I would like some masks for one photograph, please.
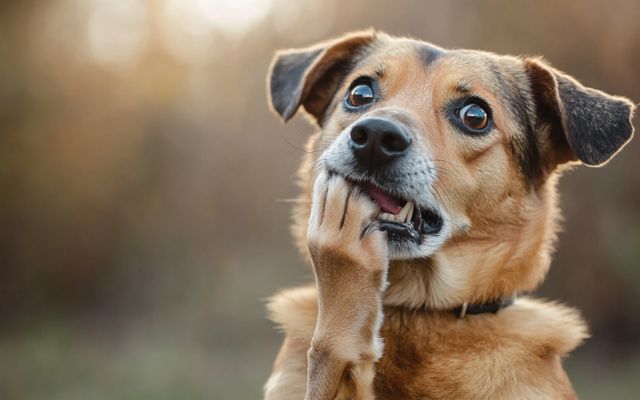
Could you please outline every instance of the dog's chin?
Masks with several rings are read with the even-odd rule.
[[[420,228],[416,230],[416,220],[409,224],[401,224],[378,219],[379,228],[386,231],[388,235],[389,256],[391,260],[402,260],[428,257],[434,254],[444,241],[443,227],[445,226],[444,217],[439,213],[430,209],[418,211],[421,215],[418,218]]]
[[[442,214],[434,208],[422,208],[414,205],[412,215],[408,216],[406,222],[398,222],[398,216],[391,216],[387,213],[383,211],[379,213],[377,222],[380,229],[387,232],[390,255],[390,259],[407,259],[425,257],[432,255],[441,244],[442,240],[441,234],[444,226],[444,220]],[[393,220],[389,220],[390,216]]]
[[[391,226],[381,223],[380,228],[386,231],[388,236],[389,256],[390,260],[405,260],[419,258],[425,258],[433,255],[443,244],[443,238],[440,233],[426,234],[420,234],[417,240],[415,238],[415,233],[411,233],[411,237],[407,237],[404,232],[397,232],[405,227],[401,227]]]

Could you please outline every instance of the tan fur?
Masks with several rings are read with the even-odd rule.
[[[302,54],[322,48],[296,97],[321,127],[306,144],[308,153],[298,173],[302,193],[294,213],[293,232],[299,248],[313,267],[317,286],[287,290],[275,296],[268,305],[272,319],[284,329],[285,340],[265,389],[265,399],[575,399],[575,395],[560,361],[587,336],[587,327],[575,309],[531,298],[519,298],[515,304],[495,314],[485,314],[457,319],[449,310],[464,303],[482,302],[536,289],[548,272],[559,215],[556,205],[556,185],[561,163],[576,160],[561,139],[551,139],[552,121],[536,124],[539,168],[530,178],[518,159],[520,147],[528,140],[513,110],[516,95],[518,106],[533,114],[541,107],[531,90],[527,65],[545,69],[544,63],[474,51],[461,51],[427,65],[415,54],[421,43],[369,31],[298,52]],[[452,226],[450,238],[429,258],[387,261],[385,235],[367,230],[377,208],[350,183],[316,168],[317,157],[351,124],[363,115],[345,113],[339,105],[350,83],[359,76],[378,74],[384,85],[384,101],[366,116],[399,118],[418,132],[438,168],[433,193],[447,214]],[[496,134],[471,140],[455,130],[439,110],[459,91],[462,84],[491,103]],[[340,80],[331,66],[364,49],[370,54]],[[523,89],[515,93],[504,92],[504,81]],[[341,81],[332,100],[326,96]],[[298,105],[288,104],[287,113],[294,112]],[[551,88],[543,96],[552,102]],[[312,88],[322,91],[314,98]],[[555,84],[552,78],[540,84]]]
[[[405,399],[418,398],[441,399],[568,399],[575,398],[570,385],[559,365],[559,357],[564,357],[587,337],[586,326],[576,311],[563,305],[529,298],[520,298],[517,303],[495,315],[482,315],[471,318],[458,319],[446,312],[411,310],[400,307],[385,307],[385,320],[381,333],[385,343],[385,352],[377,367],[375,387],[378,399]],[[305,357],[306,347],[314,334],[317,305],[313,288],[285,290],[273,298],[270,307],[274,320],[283,327],[290,326],[281,352],[298,353],[289,363],[276,362],[273,373],[279,384],[273,385],[286,391],[288,397],[280,397],[268,390],[266,399],[304,398],[305,386],[285,384],[284,379],[289,383],[306,381]],[[295,327],[289,325],[300,312],[302,317]]]
[[[378,230],[369,230],[370,225],[374,220],[378,210],[373,201],[348,184],[344,178],[336,175],[330,176],[324,171],[316,179],[313,194],[312,208],[307,233],[307,243],[312,260],[317,284],[317,298],[318,310],[308,352],[307,391],[305,399],[312,400],[341,398],[358,399],[372,399],[373,365],[380,357],[382,350],[378,340],[378,330],[381,322],[379,312],[382,306],[382,296],[386,283],[386,271],[388,262],[386,234]]]

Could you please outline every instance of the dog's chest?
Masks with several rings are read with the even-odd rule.
[[[375,390],[377,399],[454,399],[539,398],[534,392],[539,388],[555,386],[557,380],[549,372],[553,370],[553,364],[559,364],[559,357],[555,353],[524,336],[520,337],[513,329],[501,330],[501,319],[492,314],[459,319],[449,315],[433,315],[400,311],[392,311],[387,313],[381,333],[385,344],[383,357],[376,366]]]

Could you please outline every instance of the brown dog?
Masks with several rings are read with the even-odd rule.
[[[631,118],[634,107],[628,100],[585,87],[539,58],[519,58],[469,50],[447,50],[422,42],[365,30],[305,49],[278,52],[270,70],[269,91],[272,107],[286,121],[302,106],[319,128],[308,142],[308,154],[299,174],[303,191],[296,214],[294,230],[299,246],[313,264],[316,286],[287,290],[274,297],[269,306],[273,319],[283,327],[286,337],[266,386],[266,399],[568,399],[576,397],[560,361],[588,335],[585,324],[575,310],[556,304],[514,295],[536,289],[548,271],[558,217],[555,190],[559,170],[576,162],[599,167],[615,155],[633,136]]]

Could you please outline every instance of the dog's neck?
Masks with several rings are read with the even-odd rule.
[[[535,206],[523,211],[528,216],[517,229],[510,225],[510,235],[500,235],[500,227],[489,234],[497,238],[491,241],[474,240],[465,238],[451,240],[431,258],[414,260],[395,261],[391,263],[388,275],[389,284],[385,296],[385,304],[415,309],[422,308],[443,310],[456,308],[464,304],[480,304],[507,299],[519,293],[532,291],[541,284],[549,268],[553,247],[556,237],[556,222],[558,218],[558,210],[556,206],[555,185],[556,179],[551,179],[540,191]]]
[[[433,269],[425,265],[417,265],[411,261],[402,263],[393,263],[389,271],[389,284],[385,293],[384,304],[390,306],[397,306],[412,309],[425,309],[443,311],[450,311],[459,316],[463,316],[469,306],[478,308],[485,312],[494,312],[505,306],[510,305],[518,291],[514,291],[510,294],[500,294],[493,297],[476,298],[472,297],[456,296],[454,288],[440,287],[434,284],[434,276]]]

